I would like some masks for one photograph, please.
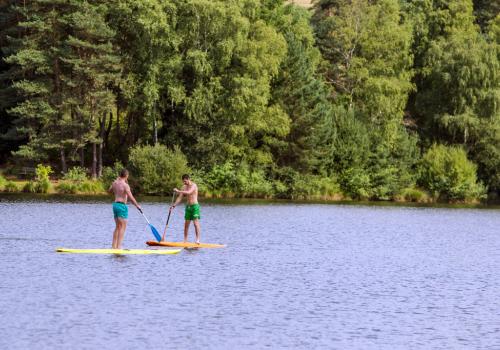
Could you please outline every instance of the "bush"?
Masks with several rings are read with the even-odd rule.
[[[82,193],[93,194],[97,194],[103,192],[104,190],[102,182],[98,180],[87,180],[78,185],[78,191]]]
[[[7,192],[18,192],[19,190],[17,186],[14,182],[8,180],[4,186],[4,191]]]
[[[34,181],[29,181],[24,185],[22,190],[23,192],[32,193],[36,193],[37,191],[37,183]]]
[[[95,194],[102,193],[104,190],[102,182],[98,180],[86,180],[82,182],[70,181],[62,181],[58,184],[56,188],[57,192],[64,194],[75,194],[79,193],[86,194]]]
[[[467,158],[466,153],[463,149],[456,147],[450,147],[434,144],[426,153],[423,157],[419,169],[419,184],[433,193],[435,197],[443,197],[449,200],[468,200],[482,198],[484,197],[485,189],[483,185],[477,182],[476,173],[477,166]]]
[[[430,200],[429,196],[425,191],[415,188],[405,188],[398,194],[393,197],[397,201],[402,201],[413,202],[422,203],[429,202]]]
[[[102,193],[104,190],[103,182],[100,180],[91,180],[87,178],[86,169],[81,167],[73,167],[65,174],[62,181],[57,185],[56,189],[59,193],[70,194],[82,193],[85,194],[93,194]],[[103,168],[103,175],[106,170],[109,174],[109,170]]]
[[[57,192],[64,194],[76,194],[78,191],[78,187],[76,184],[69,182],[60,182],[56,187]]]
[[[342,187],[343,192],[347,194],[352,197],[359,199],[369,199],[372,195],[372,186],[370,180],[370,176],[366,174],[364,170],[360,168],[349,168],[340,173],[340,179]]]
[[[7,181],[1,174],[0,177],[0,191],[4,189],[5,185],[7,182]]]
[[[130,180],[134,188],[142,193],[149,194],[161,194],[159,195],[171,194],[174,187],[180,187],[182,174],[189,173],[189,168],[187,165],[187,159],[180,149],[176,147],[172,150],[162,145],[148,146],[136,146],[131,150],[129,158],[130,170],[132,175]]]
[[[206,187],[210,193],[216,196],[223,196],[234,195],[237,191],[238,184],[237,175],[232,162],[227,162],[221,165],[215,165],[207,172],[203,176]]]
[[[104,189],[108,189],[116,178],[118,177],[120,172],[124,167],[120,161],[114,163],[113,167],[104,167],[103,170],[102,175],[100,179],[102,183],[102,185]]]
[[[323,199],[330,198],[341,195],[340,187],[335,178],[331,177],[322,177],[324,176],[305,174],[306,175],[297,174],[294,179],[291,191],[293,199]]]
[[[196,183],[203,188],[203,192],[205,196],[221,196],[230,197],[234,196],[243,197],[252,197],[263,198],[270,197],[273,193],[273,184],[266,178],[264,170],[260,169],[252,169],[247,163],[241,163],[240,166],[236,166],[231,162],[227,162],[221,165],[215,165],[209,172],[200,172],[196,173]]]
[[[48,193],[50,189],[51,185],[50,181],[49,176],[53,171],[50,166],[45,166],[42,164],[38,164],[35,171],[36,177],[35,181],[31,181],[26,184],[23,188],[23,192],[40,193]]]
[[[265,198],[271,196],[273,193],[273,186],[271,182],[267,179],[263,170],[251,170],[245,163],[238,171],[236,175],[236,190],[239,196],[246,197],[260,197]]]
[[[49,166],[45,166],[42,164],[38,164],[36,169],[35,171],[36,175],[36,179],[37,181],[41,181],[45,180],[49,181],[49,177],[50,175],[53,171],[51,167]]]
[[[87,172],[85,168],[77,166],[75,166],[67,171],[63,176],[63,180],[69,181],[82,182],[86,180],[87,180]]]
[[[39,193],[48,193],[51,187],[51,184],[49,180],[48,179],[44,179],[36,182],[36,192]]]

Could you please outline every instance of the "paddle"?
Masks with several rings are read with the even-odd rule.
[[[159,233],[155,227],[151,224],[141,209],[138,208],[138,209],[143,216],[147,222],[149,226],[150,227],[153,234],[158,242],[161,240],[161,237]]]
[[[176,194],[174,191],[172,198],[171,204],[169,210],[167,219],[166,224],[161,241],[164,241],[165,239],[166,232],[168,227],[170,216],[171,216],[172,206],[174,202],[175,194]]]

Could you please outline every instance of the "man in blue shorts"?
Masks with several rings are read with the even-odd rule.
[[[130,187],[128,184],[128,178],[129,174],[127,169],[123,169],[120,173],[119,177],[114,181],[108,190],[109,193],[113,193],[115,197],[115,200],[113,204],[113,212],[116,225],[113,235],[112,249],[121,249],[125,231],[126,230],[128,215],[127,199],[130,198],[130,200],[140,211],[141,209],[131,192]]]

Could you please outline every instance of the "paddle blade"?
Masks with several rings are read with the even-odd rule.
[[[158,242],[160,242],[161,241],[161,237],[159,233],[155,227],[153,225],[149,224],[150,227],[153,234]]]

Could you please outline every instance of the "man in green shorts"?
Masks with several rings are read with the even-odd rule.
[[[199,221],[201,217],[200,214],[200,206],[198,202],[198,188],[196,184],[190,180],[189,175],[185,174],[181,177],[184,185],[181,191],[175,187],[174,192],[178,193],[179,195],[177,199],[170,209],[173,209],[178,204],[182,201],[184,195],[188,196],[187,197],[187,203],[185,209],[184,241],[187,242],[189,228],[191,221],[194,223],[196,238],[196,243],[199,244],[200,242],[200,236],[201,230]]]
[[[128,215],[127,199],[129,199],[140,211],[141,209],[131,192],[130,187],[128,184],[128,178],[129,172],[124,168],[120,173],[119,177],[114,181],[108,190],[109,193],[113,193],[115,197],[115,200],[113,204],[113,212],[116,226],[113,235],[112,249],[121,249],[125,231],[126,230]]]

